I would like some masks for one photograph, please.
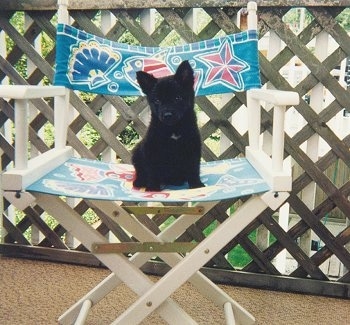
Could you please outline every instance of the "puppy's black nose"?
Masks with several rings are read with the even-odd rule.
[[[170,121],[172,120],[174,116],[172,112],[164,112],[163,116],[163,120],[166,121]]]
[[[161,113],[160,119],[162,122],[168,125],[172,125],[178,121],[178,117],[176,113],[177,112],[168,111]]]

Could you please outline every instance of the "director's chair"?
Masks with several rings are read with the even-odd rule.
[[[64,313],[58,320],[63,324],[83,324],[88,316],[88,310],[123,282],[138,295],[138,299],[115,320],[113,324],[138,324],[155,310],[168,324],[197,324],[171,297],[172,293],[187,281],[191,282],[201,294],[223,309],[227,324],[254,324],[254,317],[199,271],[213,257],[259,215],[265,208],[278,209],[285,201],[291,188],[291,171],[283,162],[284,146],[284,116],[287,105],[295,105],[299,103],[298,93],[283,91],[262,89],[259,74],[257,40],[257,7],[255,2],[248,2],[248,31],[215,39],[166,48],[134,46],[109,41],[77,29],[68,24],[68,0],[60,0],[59,5],[59,23],[57,27],[57,46],[55,86],[0,86],[0,97],[15,99],[15,167],[2,174],[2,189],[4,197],[16,207],[23,209],[32,204],[37,204],[52,216],[102,262],[112,273]],[[152,73],[157,77],[173,73],[181,60],[189,60],[195,72],[195,91],[197,96],[246,91],[249,140],[245,153],[245,157],[212,162],[204,162],[201,166],[201,178],[207,187],[195,189],[167,187],[159,192],[146,192],[132,187],[134,171],[132,166],[124,163],[114,164],[74,156],[74,149],[67,145],[68,119],[70,107],[70,89],[108,95],[141,95],[134,73],[142,69]],[[28,145],[28,103],[31,99],[54,97],[55,147],[33,159],[27,159]],[[236,212],[200,243],[175,242],[186,230],[219,202],[227,199],[251,195]],[[133,242],[111,243],[68,205],[62,197],[73,197],[85,199],[90,206],[103,212],[101,218],[107,223],[115,223],[131,234],[137,241]],[[274,105],[272,155],[268,155],[260,148],[260,101],[268,102]],[[159,213],[164,211],[181,215],[173,223],[157,235],[141,223],[135,215],[142,213]],[[139,269],[155,255],[172,268],[155,284]],[[162,202],[167,206],[137,205],[127,206],[126,202]],[[127,253],[134,253],[129,259]]]

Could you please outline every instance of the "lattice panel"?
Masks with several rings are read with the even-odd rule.
[[[350,257],[349,250],[350,233],[349,170],[350,165],[349,132],[341,133],[337,124],[344,109],[350,110],[350,93],[341,77],[334,76],[334,69],[338,69],[350,55],[350,37],[335,19],[347,9],[335,7],[307,7],[308,20],[303,27],[290,25],[285,22],[292,9],[287,7],[261,7],[259,13],[262,78],[268,87],[297,91],[303,99],[300,105],[289,109],[291,127],[286,126],[286,159],[291,158],[294,170],[293,192],[289,200],[291,220],[287,230],[279,224],[278,211],[267,210],[214,258],[208,266],[225,269],[241,268],[245,271],[277,275],[281,274],[275,263],[276,256],[286,249],[294,267],[281,273],[292,276],[326,280],[331,278],[322,265],[335,256],[344,267],[335,279],[341,282],[349,282]],[[191,29],[192,8],[159,8],[152,13],[156,24],[146,32],[148,10],[134,9],[115,9],[108,11],[70,11],[74,25],[88,32],[115,40],[151,46],[166,45],[170,42],[192,42],[238,31],[236,20],[239,8],[209,8],[197,9],[197,24]],[[107,153],[109,158],[130,163],[130,151],[139,137],[143,137],[146,131],[148,108],[144,98],[126,98],[72,94],[71,103],[77,111],[70,125],[68,141],[82,157],[101,159]],[[54,46],[56,17],[53,11],[27,11],[25,30],[19,31],[13,23],[21,13],[5,11],[0,13],[0,27],[9,47],[0,54],[0,79],[2,83],[33,84],[53,82],[55,50]],[[248,140],[244,124],[241,120],[245,101],[244,93],[223,98],[197,98],[196,102],[203,144],[203,159],[207,161],[235,157],[243,153]],[[26,209],[19,221],[10,217],[10,207],[5,203],[4,227],[7,232],[5,243],[32,245],[26,234],[34,225],[40,233],[37,245],[46,247],[85,250],[72,241],[60,225],[48,223],[43,210],[38,206]],[[45,152],[52,144],[49,139],[44,139],[45,130],[53,120],[53,103],[39,100],[33,102],[30,138],[32,151]],[[241,204],[240,200],[232,200],[209,212],[178,239],[202,241],[208,230],[229,217],[233,209]],[[87,202],[78,201],[71,203],[75,210],[88,218],[103,235],[113,234],[122,241],[133,240],[124,230]],[[8,130],[13,118],[13,103],[0,99],[0,113],[2,168],[7,168],[13,160],[14,152],[12,138]],[[154,233],[178,216],[161,215],[149,216],[138,216]],[[236,266],[229,262],[227,257],[239,248],[250,257],[244,265]],[[268,110],[263,113],[262,132],[267,139],[271,132],[272,116]],[[320,39],[325,39],[332,44],[324,59],[317,58]],[[324,218],[333,213],[343,228],[334,232]],[[266,44],[272,37],[280,43],[278,51],[272,57]],[[315,253],[310,252],[310,229],[317,241],[322,243]],[[310,148],[320,140],[325,149],[315,157]],[[321,89],[323,108],[317,108],[317,89]],[[311,204],[308,195],[311,187],[319,194]],[[105,122],[101,113],[108,104],[111,110]],[[335,168],[341,168],[342,177],[333,177]],[[44,34],[44,39],[39,51],[36,43]],[[112,17],[107,28],[105,24],[106,17]],[[252,239],[252,232],[258,237]]]

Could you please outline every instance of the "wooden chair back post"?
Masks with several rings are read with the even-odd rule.
[[[68,7],[69,0],[58,0],[58,23],[60,23],[69,24],[69,20]]]
[[[247,90],[247,112],[248,124],[249,146],[254,150],[258,150],[259,148],[260,129],[261,119],[261,111],[260,104],[258,100],[254,99],[250,96],[250,90]],[[248,30],[257,30],[257,5],[255,1],[250,1],[247,5],[247,24]]]
[[[64,97],[56,96],[54,100],[54,104],[55,110],[54,109],[55,139],[55,148],[59,149],[63,149],[66,145],[67,141],[68,127],[68,122],[69,124],[68,117],[70,116],[69,111],[70,107],[69,100],[69,91],[70,90],[66,89],[66,94]],[[68,6],[69,0],[58,0],[58,23],[64,23],[69,24],[69,19]]]
[[[15,112],[16,110],[15,119],[16,130],[15,137],[15,169],[26,169],[28,164],[27,147],[29,135],[28,128],[28,99],[17,99],[15,102]]]

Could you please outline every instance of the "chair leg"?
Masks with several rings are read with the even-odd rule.
[[[124,211],[119,205],[114,202],[94,200],[91,200],[92,205],[103,211],[110,216],[117,216],[117,222],[127,230],[135,235],[135,228],[139,228],[138,236],[134,236],[141,241],[153,240],[161,242],[162,240],[163,233],[157,236],[150,232],[144,231],[144,228],[137,221],[135,224],[135,219]],[[123,282],[113,273],[105,279],[88,293],[68,309],[59,319],[60,323],[67,324],[74,322],[85,300],[91,300],[94,306],[96,304],[119,285]],[[168,226],[166,233],[167,240],[171,241],[181,234],[192,224],[198,220],[201,216],[196,215],[194,216],[184,216],[181,223],[181,227],[178,225],[170,231]],[[153,254],[136,254],[129,260],[139,268],[151,258]],[[215,202],[205,203],[205,210],[209,210],[216,204]],[[177,255],[177,259],[172,264],[172,266],[182,259],[177,253],[173,255]]]
[[[98,242],[108,242],[105,238],[82,219],[81,216],[65,204],[62,200],[57,197],[36,193],[35,195],[38,204],[59,221],[61,225],[75,237],[80,240],[87,249],[91,250],[93,243]],[[153,282],[140,270],[134,265],[122,254],[98,254],[97,257],[128,286],[133,291],[140,296],[153,286]],[[157,311],[164,320],[171,324],[195,324],[192,318],[169,297]]]
[[[88,299],[83,302],[82,307],[76,320],[74,324],[75,325],[84,325],[85,322],[87,318],[89,312],[92,306],[92,304],[91,300],[88,300]]]
[[[174,240],[179,236],[191,225],[201,218],[201,216],[195,215],[182,215],[177,220],[158,235],[142,231],[142,237],[137,237],[135,234],[135,229],[131,224],[130,220],[131,216],[125,213],[122,208],[114,202],[98,201],[89,201],[99,209],[102,210],[109,215],[118,215],[118,223],[136,237],[140,241],[163,241],[170,242]],[[238,317],[242,322],[242,324],[253,324],[255,320],[253,316],[228,295],[214,283],[201,273],[197,272],[188,281],[193,284],[201,294],[220,308],[227,302],[231,303]],[[159,257],[170,266],[173,267],[184,258],[178,254],[159,254]],[[140,267],[152,257],[152,254],[139,253],[134,255],[131,259],[136,266]],[[214,207],[219,202],[202,202],[200,206],[203,206],[205,211],[208,211]]]
[[[215,284],[202,274],[198,272],[188,280],[196,287],[200,293],[221,308],[227,302],[231,303],[237,318],[244,324],[254,324],[254,317]],[[89,298],[95,304],[105,296],[109,292],[119,285],[121,282],[117,277],[112,274],[103,281],[75,304],[60,317],[64,319],[74,320],[81,307],[82,303]],[[177,219],[175,223],[167,228],[167,229],[157,236],[155,234],[142,231],[142,237],[136,238],[141,241],[153,240],[154,241],[172,241],[180,235],[192,224],[198,220],[201,216],[189,216],[185,215]],[[99,201],[91,201],[92,204],[109,215],[118,215],[118,223],[134,234],[135,228],[132,221],[133,217],[129,215],[126,216],[124,212],[120,206],[113,202]],[[129,261],[140,267],[152,257],[152,254],[148,254],[140,253],[133,256]],[[182,260],[181,256],[177,254],[162,254],[160,257],[172,267]],[[216,202],[206,203],[205,208],[207,211],[217,204]],[[136,226],[141,226],[138,222]]]
[[[241,230],[247,226],[268,206],[260,196],[256,196],[251,198],[240,207],[231,218],[229,218],[223,223],[209,236],[203,241],[179,263],[165,275],[121,315],[112,323],[117,325],[137,324],[140,322],[162,304],[164,300],[168,297],[178,288],[182,285],[218,252],[223,247],[233,238],[239,234]]]

